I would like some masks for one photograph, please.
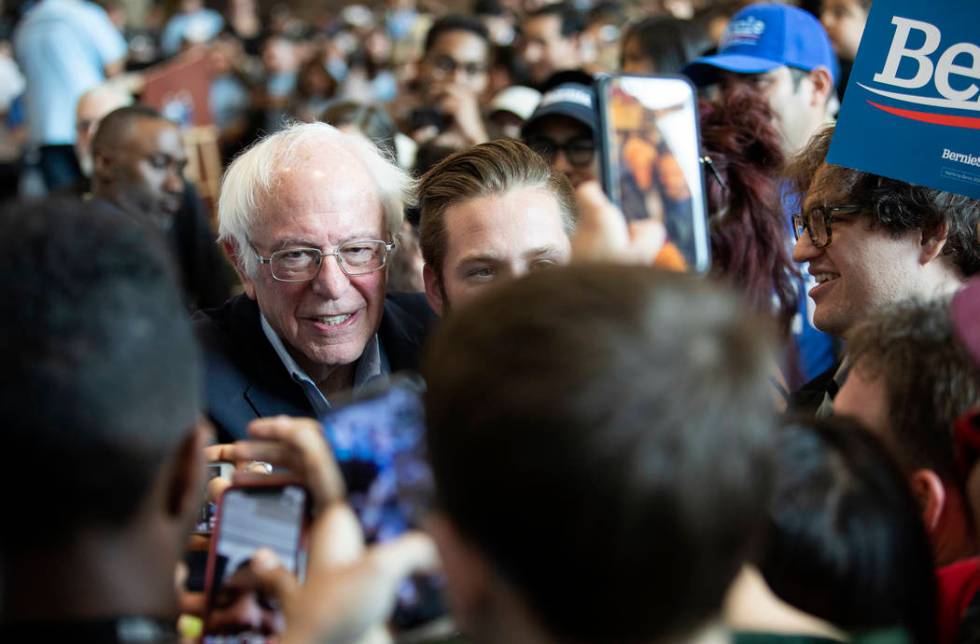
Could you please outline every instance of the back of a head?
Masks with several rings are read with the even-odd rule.
[[[703,280],[636,267],[591,265],[545,270],[492,290],[446,319],[430,345],[424,367],[427,383],[428,442],[440,507],[462,536],[471,541],[526,601],[533,614],[553,637],[576,642],[649,642],[688,634],[718,614],[724,593],[751,548],[762,524],[768,490],[771,408],[766,382],[771,350],[757,321],[739,301]]]
[[[781,171],[784,160],[779,133],[772,121],[773,114],[766,99],[753,88],[737,83],[726,87],[717,101],[702,101],[699,106],[702,150],[712,163],[705,173],[710,219],[712,275],[726,281],[745,295],[760,312],[773,311],[773,295],[779,305],[776,311],[783,332],[788,335],[791,322],[797,311],[798,297],[794,276],[798,270],[785,243],[786,233],[779,188]]]
[[[775,489],[770,508],[770,539],[760,566],[769,586],[783,601],[850,633],[903,626],[915,644],[934,642],[936,594],[932,551],[915,502],[904,476],[884,448],[872,434],[848,419],[836,418],[809,424],[789,424],[778,433]]]
[[[428,170],[420,179],[417,192],[420,215],[420,241],[423,257],[428,266],[440,274],[448,243],[444,212],[452,205],[475,198],[491,195],[500,195],[519,188],[544,188],[554,195],[562,214],[564,228],[570,236],[575,227],[574,201],[571,185],[562,173],[553,169],[543,158],[520,141],[509,139],[499,139],[480,144],[450,155]]]
[[[2,469],[3,488],[18,491],[7,495],[6,511],[17,520],[8,521],[1,540],[8,554],[24,547],[41,548],[67,543],[82,529],[116,530],[125,525],[139,509],[162,463],[194,424],[198,412],[199,382],[197,350],[166,248],[137,223],[79,201],[49,201],[9,207],[0,212],[0,267],[4,276],[0,289],[6,312],[0,318],[0,358],[5,366],[0,377],[0,405],[4,410],[4,445],[16,463]]]
[[[953,422],[980,399],[980,371],[957,336],[952,321],[949,298],[936,298],[931,300],[911,300],[894,304],[876,313],[853,328],[846,338],[849,358],[856,369],[867,379],[881,383],[887,406],[886,422],[888,443],[901,466],[909,473],[921,468],[933,469],[945,482],[959,481],[954,460]]]
[[[948,227],[948,237],[942,251],[965,277],[980,274],[980,244],[977,239],[977,231],[980,224],[980,201],[969,197],[909,183],[832,164],[827,164],[820,180],[824,186],[835,186],[835,190],[849,196],[848,204],[863,206],[871,224],[897,235],[910,230],[918,229],[931,234],[944,224]],[[820,167],[825,164],[835,127],[829,126],[812,138],[804,150],[790,162],[785,174],[800,195],[804,195],[813,188],[814,177]]]
[[[711,47],[712,43],[705,33],[697,29],[692,21],[666,16],[652,16],[643,19],[629,26],[621,42],[625,46],[628,41],[633,40],[638,50],[642,52],[652,65],[656,74],[680,74],[685,65]]]

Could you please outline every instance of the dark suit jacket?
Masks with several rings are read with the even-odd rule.
[[[813,418],[824,399],[825,395],[829,393],[832,399],[836,396],[839,387],[834,379],[835,374],[841,366],[841,361],[834,363],[831,367],[800,387],[790,395],[787,406],[787,414],[792,417]]]
[[[205,355],[206,369],[206,411],[216,427],[221,443],[244,438],[246,425],[255,418],[284,414],[294,416],[312,416],[314,412],[300,385],[293,380],[261,329],[259,309],[256,303],[243,294],[231,299],[220,308],[198,312],[194,317],[195,329]],[[392,372],[417,369],[421,347],[435,317],[421,294],[390,294],[386,298],[378,335]]]

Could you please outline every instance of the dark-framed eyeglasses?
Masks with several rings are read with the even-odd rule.
[[[557,142],[549,138],[541,136],[528,137],[526,144],[545,159],[549,164],[553,164],[559,151],[564,152],[566,158],[572,166],[581,167],[588,165],[592,162],[596,149],[594,141],[590,138],[574,138],[562,143]]]
[[[384,267],[388,255],[395,247],[395,243],[378,240],[356,240],[347,242],[328,252],[315,248],[298,247],[285,249],[273,252],[270,256],[264,257],[252,246],[261,264],[269,264],[273,279],[284,282],[305,282],[315,279],[319,273],[325,257],[332,256],[336,258],[339,266],[346,275],[353,276],[363,275],[377,271]]]
[[[794,215],[792,219],[795,238],[799,240],[806,231],[809,235],[810,240],[815,248],[824,248],[830,245],[832,238],[832,224],[839,219],[838,215],[848,215],[860,213],[865,207],[858,205],[843,205],[834,207],[816,206],[806,211]]]
[[[458,61],[447,55],[441,55],[433,58],[431,62],[434,74],[441,78],[454,76],[459,69],[468,77],[472,78],[487,72],[486,65],[476,62],[464,62]]]

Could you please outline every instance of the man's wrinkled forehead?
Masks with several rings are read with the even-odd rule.
[[[378,188],[362,162],[351,154],[330,155],[314,154],[309,156],[299,156],[275,168],[265,191],[259,190],[255,223],[261,224],[264,220],[290,215],[307,215],[315,213],[346,212],[360,212],[373,221],[375,212],[380,217],[382,207]]]

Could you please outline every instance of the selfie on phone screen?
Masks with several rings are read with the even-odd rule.
[[[628,220],[653,219],[663,222],[667,232],[667,243],[673,245],[684,259],[687,270],[701,272],[707,270],[709,258],[703,176],[701,167],[696,98],[693,87],[683,78],[665,77],[614,76],[602,78],[597,85],[602,126],[603,184],[608,196],[618,205]]]

